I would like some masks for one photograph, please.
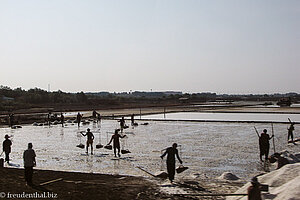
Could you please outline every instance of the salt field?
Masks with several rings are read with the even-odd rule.
[[[156,114],[152,115],[148,115],[142,116],[142,119],[156,119],[177,120],[206,120],[227,121],[262,121],[283,122],[288,122],[288,118],[290,118],[295,122],[299,122],[300,124],[300,114],[290,114],[262,113],[220,113],[206,112],[208,113],[202,112],[178,112],[176,113]]]
[[[67,123],[64,128],[60,125],[40,126],[24,125],[21,129],[0,128],[0,137],[4,139],[5,134],[11,135],[13,143],[11,157],[13,165],[23,167],[22,154],[27,147],[27,143],[32,142],[37,155],[37,168],[44,169],[98,173],[143,176],[149,176],[135,167],[139,166],[153,173],[162,169],[166,170],[165,160],[162,162],[160,158],[161,150],[172,145],[175,142],[180,145],[179,149],[180,155],[184,163],[189,169],[176,177],[200,177],[202,176],[214,178],[221,175],[224,172],[230,172],[245,180],[264,169],[259,161],[258,138],[254,128],[255,125],[259,132],[266,128],[271,136],[271,124],[267,123],[243,123],[203,122],[179,122],[157,121],[149,121],[149,125],[141,125],[143,122],[136,120],[140,125],[136,127],[130,127],[124,130],[128,137],[120,140],[122,148],[130,150],[133,153],[127,154],[122,154],[120,159],[115,159],[112,150],[100,149],[96,149],[95,146],[100,142],[105,145],[110,138],[114,129],[119,128],[119,123],[115,120],[102,120],[101,124],[91,123],[78,128],[76,124]],[[274,124],[276,151],[287,150],[291,152],[300,152],[300,145],[287,144],[287,124]],[[94,155],[86,155],[85,150],[76,147],[80,142],[85,144],[86,138],[80,136],[80,131],[86,131],[87,127],[91,129],[95,136],[94,144]],[[294,133],[295,137],[300,137],[300,126],[296,124]],[[271,140],[270,154],[273,153],[273,145]],[[283,115],[281,119],[286,119],[287,116]],[[292,119],[296,119],[295,116],[289,115]],[[168,117],[176,114],[167,114]],[[131,124],[127,119],[126,124]],[[246,114],[251,117],[253,114]]]

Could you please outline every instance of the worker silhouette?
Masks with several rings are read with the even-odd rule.
[[[27,185],[31,186],[33,185],[32,181],[33,173],[33,167],[37,166],[36,165],[36,156],[35,151],[31,148],[33,147],[32,143],[28,143],[28,149],[24,151],[23,156],[25,172],[25,180]]]
[[[123,138],[127,136],[125,135],[123,135],[123,136],[118,133],[119,131],[119,129],[116,129],[114,135],[113,134],[109,143],[106,145],[110,145],[113,140],[113,145],[115,158],[116,156],[117,158],[116,153],[116,149],[118,149],[118,154],[119,158],[121,156],[120,153],[120,143],[119,138]]]
[[[80,124],[81,121],[83,116],[82,117],[82,113],[81,115],[79,111],[76,118],[76,120],[79,128]]]
[[[175,175],[175,154],[176,156],[179,161],[181,165],[182,163],[182,161],[179,156],[177,148],[177,143],[173,143],[172,147],[167,148],[163,155],[161,155],[161,158],[162,160],[167,153],[167,162],[166,160],[167,166],[167,170],[170,182],[172,183],[174,179]]]
[[[260,183],[258,181],[257,177],[253,177],[251,180],[251,187],[250,185],[247,189],[247,192],[248,200],[261,200],[262,198],[261,199],[261,194]]]
[[[291,139],[292,143],[294,140],[293,134],[294,128],[294,124],[296,123],[292,122],[290,125],[290,127],[288,129],[288,142],[290,137]]]
[[[268,159],[270,144],[269,145],[269,140],[273,138],[274,136],[273,134],[270,138],[269,134],[267,134],[267,130],[265,129],[264,129],[259,138],[260,155],[260,159],[263,163],[262,156],[265,155],[265,161],[269,160]]]
[[[83,132],[80,133],[84,136],[87,136],[86,148],[86,152],[88,155],[88,148],[90,144],[91,146],[91,155],[93,155],[93,144],[94,136],[92,132],[91,133],[89,128],[87,128],[87,130],[86,134],[81,133]]]
[[[11,152],[11,147],[12,143],[10,139],[9,141],[9,136],[7,135],[5,135],[5,140],[3,142],[3,151],[5,154],[5,160],[8,164],[9,162],[9,155]]]
[[[60,118],[62,126],[63,128],[64,126],[64,118],[65,118],[62,112],[61,114],[61,118]]]

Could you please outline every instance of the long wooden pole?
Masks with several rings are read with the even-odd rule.
[[[273,123],[270,125],[272,125],[272,129],[273,141],[273,146],[274,154],[276,152],[275,149],[275,141],[274,136],[275,138],[274,133]]]
[[[255,126],[254,127],[254,128],[256,132],[258,137],[260,137],[258,132]]]
[[[63,179],[64,178],[60,178],[53,180],[49,181],[39,184],[41,186],[47,185],[55,182],[62,181]]]
[[[155,175],[149,172],[142,168],[138,166],[135,167],[137,168],[152,176],[155,177],[157,177]]]

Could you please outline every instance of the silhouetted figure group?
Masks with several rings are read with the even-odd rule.
[[[31,148],[33,147],[32,143],[28,143],[28,149],[24,151],[23,155],[24,167],[25,170],[24,177],[27,185],[32,186],[33,184],[32,180],[33,172],[33,167],[36,166],[36,162],[35,158],[36,156],[35,151]],[[9,155],[11,153],[11,149],[12,143],[8,135],[5,135],[5,139],[3,142],[3,152],[5,152],[5,160],[9,165],[10,160]]]

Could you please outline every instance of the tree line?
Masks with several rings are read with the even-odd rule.
[[[192,94],[179,92],[142,92],[138,91],[130,92],[113,93],[107,92],[102,92],[86,93],[82,92],[72,93],[64,92],[60,90],[51,92],[39,88],[35,88],[27,90],[20,88],[13,89],[9,87],[0,85],[0,112],[6,111],[7,112],[22,109],[45,107],[56,107],[58,106],[66,108],[77,107],[89,108],[114,107],[120,106],[125,107],[156,106],[171,105],[212,101],[278,101],[280,98],[287,97],[291,98],[294,103],[300,101],[300,95],[296,93],[276,94],[254,94],[240,95],[218,94],[209,92],[193,93]]]

